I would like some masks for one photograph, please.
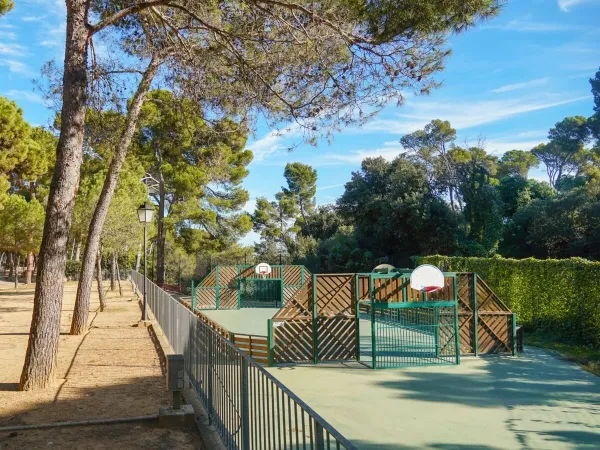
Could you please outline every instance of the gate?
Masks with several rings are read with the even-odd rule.
[[[240,278],[239,292],[240,300],[239,306],[242,308],[258,308],[281,307],[282,299],[282,280],[276,279]]]
[[[445,287],[440,291],[426,295],[410,288],[409,278],[410,274],[395,273],[391,274],[377,274],[360,275],[357,288],[360,297],[359,308],[359,328],[360,344],[359,361],[373,368],[385,368],[439,364],[458,364],[460,356],[458,329],[458,314],[456,296],[456,279],[453,273],[445,273]]]

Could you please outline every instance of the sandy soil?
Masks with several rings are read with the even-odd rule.
[[[61,334],[59,346],[56,384],[53,388],[35,392],[18,392],[17,388],[27,346],[33,300],[33,287],[20,286],[16,292],[2,282],[0,287],[0,427],[17,425],[127,417],[157,414],[159,407],[169,405],[170,397],[165,388],[164,367],[157,350],[157,343],[148,329],[135,327],[140,316],[140,308],[128,282],[123,282],[124,296],[119,298],[118,292],[107,292],[108,309],[98,313],[98,300],[96,292],[92,298],[89,332],[84,336],[68,336],[77,285],[73,281],[65,284],[61,322]],[[179,431],[165,430],[138,423],[127,424],[20,432],[16,434],[0,433],[0,448],[33,448],[53,446],[57,448],[200,448],[199,438],[194,430]]]

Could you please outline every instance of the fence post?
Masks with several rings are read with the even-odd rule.
[[[373,275],[369,273],[369,292],[371,312],[371,326],[372,348],[372,361],[373,369],[376,369],[376,343],[377,339],[376,337],[375,314],[375,309],[374,305],[375,295],[375,291],[373,279]]]
[[[250,450],[250,429],[249,406],[248,365],[248,361],[245,357],[241,357],[241,414],[242,450]]]
[[[512,355],[515,356],[517,355],[517,330],[516,317],[516,313],[513,312],[512,315]]]
[[[473,311],[474,341],[474,355],[477,356],[479,355],[478,342],[478,318],[477,295],[477,275],[474,271],[473,276]]]
[[[313,360],[314,364],[318,364],[318,334],[317,311],[317,298],[316,291],[317,293],[316,282],[316,276],[314,273],[312,276],[312,288],[313,310]]]
[[[315,438],[316,450],[325,450],[324,430],[323,429],[322,425],[315,419]]]
[[[453,280],[453,287],[454,293],[453,297],[455,306],[454,305],[455,331],[455,341],[456,363],[457,365],[460,364],[460,352],[461,354],[460,345],[460,335],[458,313],[458,299],[456,275],[454,275]]]
[[[219,268],[218,264],[215,268],[215,307],[218,311],[219,307]]]
[[[239,310],[241,307],[241,272],[239,264],[237,267],[237,302],[238,304],[237,309]]]
[[[209,425],[213,425],[213,358],[214,342],[214,338],[212,330],[208,330],[209,337],[208,354],[208,380],[207,405],[209,421]]]
[[[273,351],[274,346],[273,335],[273,323],[272,319],[268,319],[268,333],[267,337],[268,341],[268,367],[272,367],[274,358]]]
[[[195,312],[196,308],[196,290],[194,282],[194,280],[192,280],[191,285],[192,303],[192,312],[196,313]]]
[[[355,309],[356,331],[356,353],[357,361],[361,362],[360,361],[360,309],[359,302],[360,298],[359,285],[359,278],[358,274],[355,274],[355,305],[356,311]]]
[[[280,271],[281,280],[280,281],[280,301],[278,307],[282,307],[284,302],[284,267],[282,264]]]

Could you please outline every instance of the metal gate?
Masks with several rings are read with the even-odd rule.
[[[360,326],[369,325],[370,329],[361,332],[361,340],[360,361],[374,368],[384,368],[441,364],[457,364],[459,356],[457,345],[456,302],[428,302],[424,304],[420,303],[397,303],[361,308],[360,319]]]
[[[244,308],[256,308],[281,307],[282,303],[282,279],[239,278],[239,307]]]
[[[360,275],[357,281],[357,289],[359,301],[359,319],[358,323],[360,348],[359,359],[362,363],[374,368],[383,368],[445,364],[458,364],[460,357],[456,287],[456,275],[452,273],[445,273],[445,285],[442,290],[427,294],[411,289],[410,284],[410,273],[375,273]]]

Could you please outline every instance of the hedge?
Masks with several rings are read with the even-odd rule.
[[[587,345],[600,346],[600,263],[578,258],[558,260],[542,260],[531,258],[518,260],[501,258],[453,257],[435,255],[412,258],[416,264],[433,264],[446,271],[463,272],[477,272],[490,287],[517,315],[518,323],[523,324],[526,329],[551,335],[558,340]]]

